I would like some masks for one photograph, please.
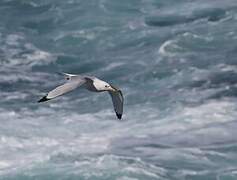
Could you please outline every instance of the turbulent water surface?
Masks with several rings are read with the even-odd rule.
[[[237,98],[237,0],[62,0],[0,0],[0,169],[0,180],[85,180],[141,180],[237,180]],[[46,103],[38,104],[37,100],[54,87],[64,82],[63,78],[57,72],[63,72],[94,75],[120,87],[123,91],[125,99],[124,114],[122,122],[116,119],[111,100],[107,93],[92,93],[81,89]]]

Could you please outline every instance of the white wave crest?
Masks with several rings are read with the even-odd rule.
[[[25,37],[23,35],[19,34],[11,34],[4,37],[3,36],[0,42],[0,49],[2,52],[2,60],[0,64],[4,67],[9,67],[22,66],[30,68],[35,65],[48,64],[56,60],[55,56],[50,53],[40,49],[36,47],[32,44],[26,41]]]

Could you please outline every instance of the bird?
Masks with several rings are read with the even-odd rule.
[[[39,103],[43,102],[48,101],[62,95],[81,87],[93,92],[105,92],[107,91],[110,95],[112,99],[114,110],[118,119],[120,120],[122,119],[123,111],[124,98],[121,90],[114,86],[98,78],[93,76],[81,75],[76,74],[62,73],[65,76],[66,82],[52,90],[44,96],[39,100],[38,101]]]

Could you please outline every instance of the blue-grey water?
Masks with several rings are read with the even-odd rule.
[[[237,180],[237,175],[237,0],[62,0],[0,0],[0,180],[145,180]],[[93,93],[80,89],[46,103],[38,104],[37,101],[51,89],[64,82],[63,78],[58,72],[95,75],[121,88],[125,96],[124,114],[122,122],[116,119],[111,100],[107,93]]]

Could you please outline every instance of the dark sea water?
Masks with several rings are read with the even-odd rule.
[[[232,0],[0,0],[0,163],[0,180],[237,180],[237,174],[237,0]],[[117,120],[108,93],[93,93],[80,89],[47,103],[40,104],[36,102],[51,89],[64,82],[63,78],[58,72],[94,75],[116,85],[122,89],[125,99],[123,121]]]

